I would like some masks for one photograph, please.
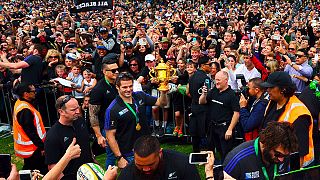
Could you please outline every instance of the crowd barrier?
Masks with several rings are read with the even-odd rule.
[[[36,107],[41,114],[45,128],[48,129],[56,122],[58,118],[58,114],[55,108],[55,103],[56,99],[62,95],[55,87],[48,85],[37,87],[36,103]],[[10,135],[12,131],[12,121],[13,109],[17,96],[13,94],[12,90],[1,89],[0,92],[0,137]],[[189,110],[188,112],[189,107],[184,98],[182,102],[183,104],[183,112],[181,112],[182,117],[183,115],[184,125],[183,132],[184,136],[188,136],[188,128]],[[174,130],[175,124],[174,103],[171,102],[169,110],[168,126],[171,126]],[[151,110],[148,115],[148,120],[152,126],[153,125]],[[160,116],[163,120],[163,111],[161,111]],[[171,100],[175,94],[169,94]],[[173,134],[167,132],[165,135],[169,136]]]

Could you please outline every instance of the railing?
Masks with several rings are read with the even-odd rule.
[[[58,97],[62,95],[55,87],[48,85],[37,87],[37,92],[35,105],[36,103],[37,107],[36,107],[41,114],[43,121],[44,125],[48,130],[58,119],[58,114],[55,108],[55,102]],[[14,104],[17,96],[13,94],[11,90],[0,89],[0,138],[10,135],[12,131],[12,117]],[[180,113],[183,117],[183,132],[184,136],[188,136],[187,131],[188,124],[185,121],[189,119],[187,109],[187,105],[184,98],[183,100],[183,112]],[[173,127],[175,127],[175,122],[174,105],[171,101],[168,119],[168,123],[173,123]],[[172,100],[173,94],[169,94]],[[164,134],[169,136],[173,134],[171,134]],[[150,116],[152,117],[152,113]],[[160,111],[161,113],[161,108]]]

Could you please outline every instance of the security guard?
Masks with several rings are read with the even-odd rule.
[[[23,169],[29,170],[33,170],[35,169],[40,170],[42,174],[48,173],[47,167],[44,162],[44,141],[46,136],[46,132],[43,124],[41,115],[36,109],[32,103],[36,96],[36,91],[34,86],[30,84],[22,83],[17,86],[16,93],[19,97],[15,104],[14,108],[13,121],[13,128],[14,148],[16,156],[20,157],[24,159],[24,164]]]
[[[314,160],[314,150],[312,134],[313,128],[313,123],[311,114],[306,106],[294,95],[296,88],[295,84],[292,81],[290,75],[286,72],[274,72],[269,76],[267,81],[261,84],[261,86],[267,88],[268,94],[269,92],[270,100],[266,109],[263,122],[262,124],[262,128],[266,127],[267,123],[271,121],[277,120],[279,122],[288,122],[293,125],[298,139],[300,160],[300,166],[303,167],[309,166]]]
[[[205,140],[206,134],[206,130],[207,126],[206,117],[207,110],[205,105],[200,105],[199,102],[199,98],[201,94],[201,89],[204,84],[207,80],[208,84],[211,84],[211,80],[207,75],[211,70],[211,62],[210,62],[208,57],[204,56],[199,59],[198,63],[199,67],[197,71],[190,77],[188,86],[190,90],[187,90],[187,94],[191,93],[190,94],[192,100],[191,109],[191,113],[189,128],[190,126],[190,135],[192,136],[193,152],[200,152],[200,148],[205,148],[200,146],[205,145],[206,139]]]

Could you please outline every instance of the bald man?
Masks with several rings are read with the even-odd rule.
[[[236,96],[234,91],[228,85],[228,73],[224,71],[220,71],[215,75],[216,86],[208,92],[206,86],[203,86],[202,90],[202,94],[199,99],[199,104],[206,104],[208,107],[208,112],[207,112],[210,124],[208,137],[209,145],[209,150],[214,151],[215,148],[221,155],[222,163],[226,155],[229,151],[233,149],[234,143],[234,130],[239,118],[239,109],[240,111],[239,102],[239,97]]]

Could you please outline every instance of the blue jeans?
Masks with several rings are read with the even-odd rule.
[[[106,169],[107,169],[109,165],[114,166],[116,163],[116,158],[113,152],[107,143],[106,152],[106,160],[105,165]],[[101,134],[105,137],[106,137],[105,132],[105,130],[101,130]]]

